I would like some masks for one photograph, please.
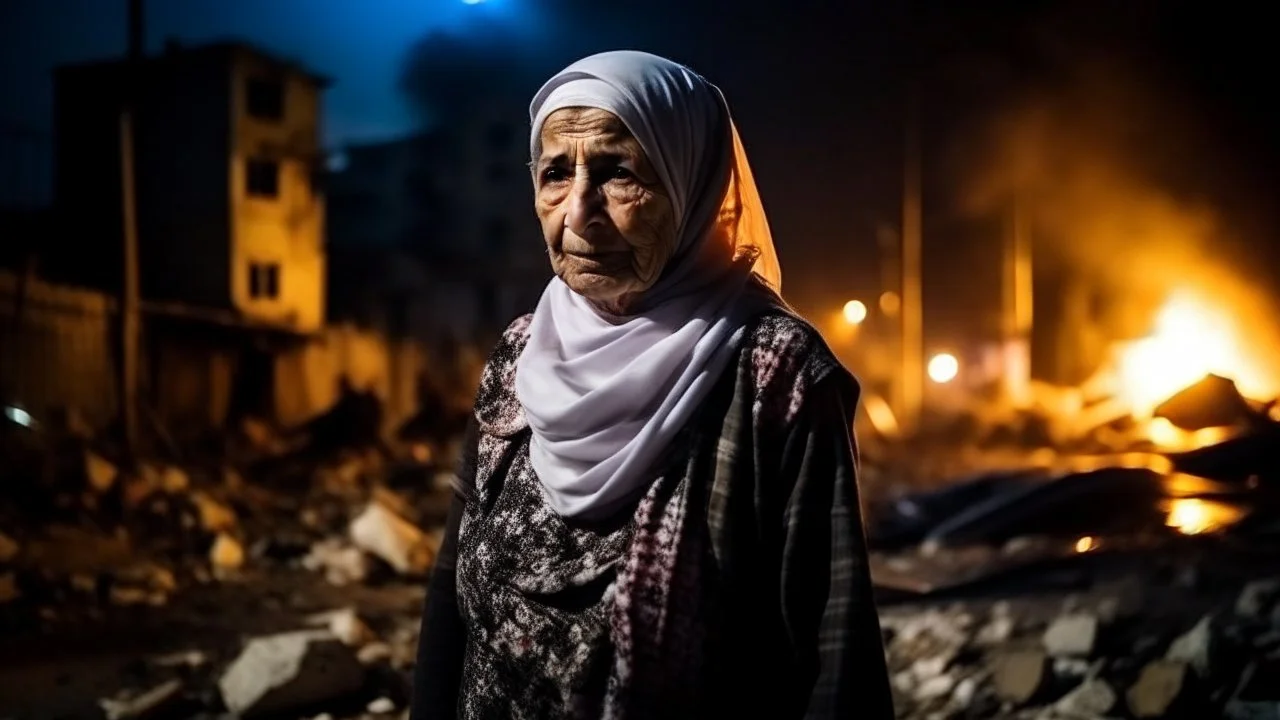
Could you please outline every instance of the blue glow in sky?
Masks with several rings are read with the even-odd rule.
[[[520,0],[343,0],[146,0],[147,51],[159,52],[169,37],[190,45],[231,38],[242,39],[294,60],[334,80],[325,102],[326,143],[397,137],[414,129],[418,120],[397,87],[401,62],[413,43],[431,32],[463,32],[478,13],[510,19],[514,27],[532,28],[534,18],[521,17]],[[50,130],[52,93],[50,74],[55,65],[106,58],[124,53],[126,38],[126,0],[20,0],[0,4],[0,120],[43,131]]]

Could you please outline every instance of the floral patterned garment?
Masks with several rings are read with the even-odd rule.
[[[456,567],[457,621],[444,609],[423,622],[441,628],[462,625],[458,718],[606,718],[610,720],[726,716],[764,712],[771,717],[892,717],[882,647],[870,594],[849,431],[856,387],[810,326],[781,312],[761,317],[748,329],[736,362],[705,404],[704,415],[682,433],[636,507],[605,526],[566,521],[549,508],[528,458],[528,430],[513,390],[516,362],[527,338],[529,315],[512,324],[489,360],[477,397],[473,472],[460,473],[460,529],[445,541],[446,555],[456,542],[456,566],[449,555],[431,585],[438,607],[450,608]],[[423,639],[421,667],[448,668],[448,644]],[[418,677],[416,694],[432,679]]]
[[[612,527],[579,527],[568,524],[545,503],[539,482],[529,462],[527,433],[514,449],[508,470],[476,487],[477,495],[463,518],[459,539],[459,578],[460,610],[469,618],[469,639],[463,677],[462,716],[469,718],[600,718],[612,657],[608,618],[616,590],[617,568],[631,539],[633,525],[629,519]]]

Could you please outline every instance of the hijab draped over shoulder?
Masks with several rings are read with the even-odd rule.
[[[644,52],[618,51],[590,56],[569,66],[546,83],[531,101],[531,156],[538,160],[542,125],[555,110],[572,107],[601,109],[618,116],[646,153],[672,203],[676,220],[676,246],[658,281],[642,297],[632,315],[615,316],[604,313],[556,277],[543,292],[529,327],[529,341],[517,364],[515,390],[531,431],[530,460],[551,506],[564,517],[602,518],[621,508],[655,478],[656,463],[700,407],[738,349],[745,324],[765,308],[780,304],[780,270],[766,216],[740,139],[721,90],[685,66]]]

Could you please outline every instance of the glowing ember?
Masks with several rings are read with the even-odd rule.
[[[1157,314],[1153,333],[1147,337],[1121,346],[1118,358],[1118,394],[1138,417],[1149,417],[1157,405],[1211,373],[1232,379],[1245,397],[1269,397],[1275,389],[1272,379],[1260,369],[1261,365],[1250,355],[1234,317],[1228,313],[1200,302],[1190,295],[1183,293],[1172,296]]]
[[[1090,536],[1081,537],[1076,543],[1075,547],[1076,553],[1085,553],[1096,548],[1097,544],[1096,540]]]

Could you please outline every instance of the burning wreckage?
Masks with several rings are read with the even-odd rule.
[[[1280,669],[1280,427],[1272,406],[1244,398],[1230,380],[1210,375],[1156,404],[1147,417],[1115,413],[1070,438],[1030,430],[1050,423],[1043,415],[1027,414],[1021,432],[994,432],[976,473],[909,492],[893,491],[887,479],[907,474],[898,460],[892,442],[872,437],[865,449],[868,537],[898,715],[904,718],[1280,718],[1280,691],[1271,679]],[[8,638],[0,655],[0,707],[8,717],[176,717],[398,717],[404,715],[424,591],[450,495],[447,452],[411,447],[400,461],[364,446],[318,455],[253,425],[209,457],[124,467],[110,447],[65,423],[9,423],[1,437],[10,471],[0,513],[0,633]]]
[[[917,491],[882,493],[868,504],[869,542],[898,715],[907,718],[1280,718],[1280,688],[1272,679],[1280,658],[1280,432],[1274,405],[1244,398],[1230,379],[1210,374],[1141,412],[1096,411],[1086,431],[1027,448],[1012,461],[1007,447],[987,446],[979,471]],[[1052,418],[1030,414],[1018,430],[1002,429],[1001,438],[1053,436]],[[1092,409],[1078,406],[1074,427]]]

